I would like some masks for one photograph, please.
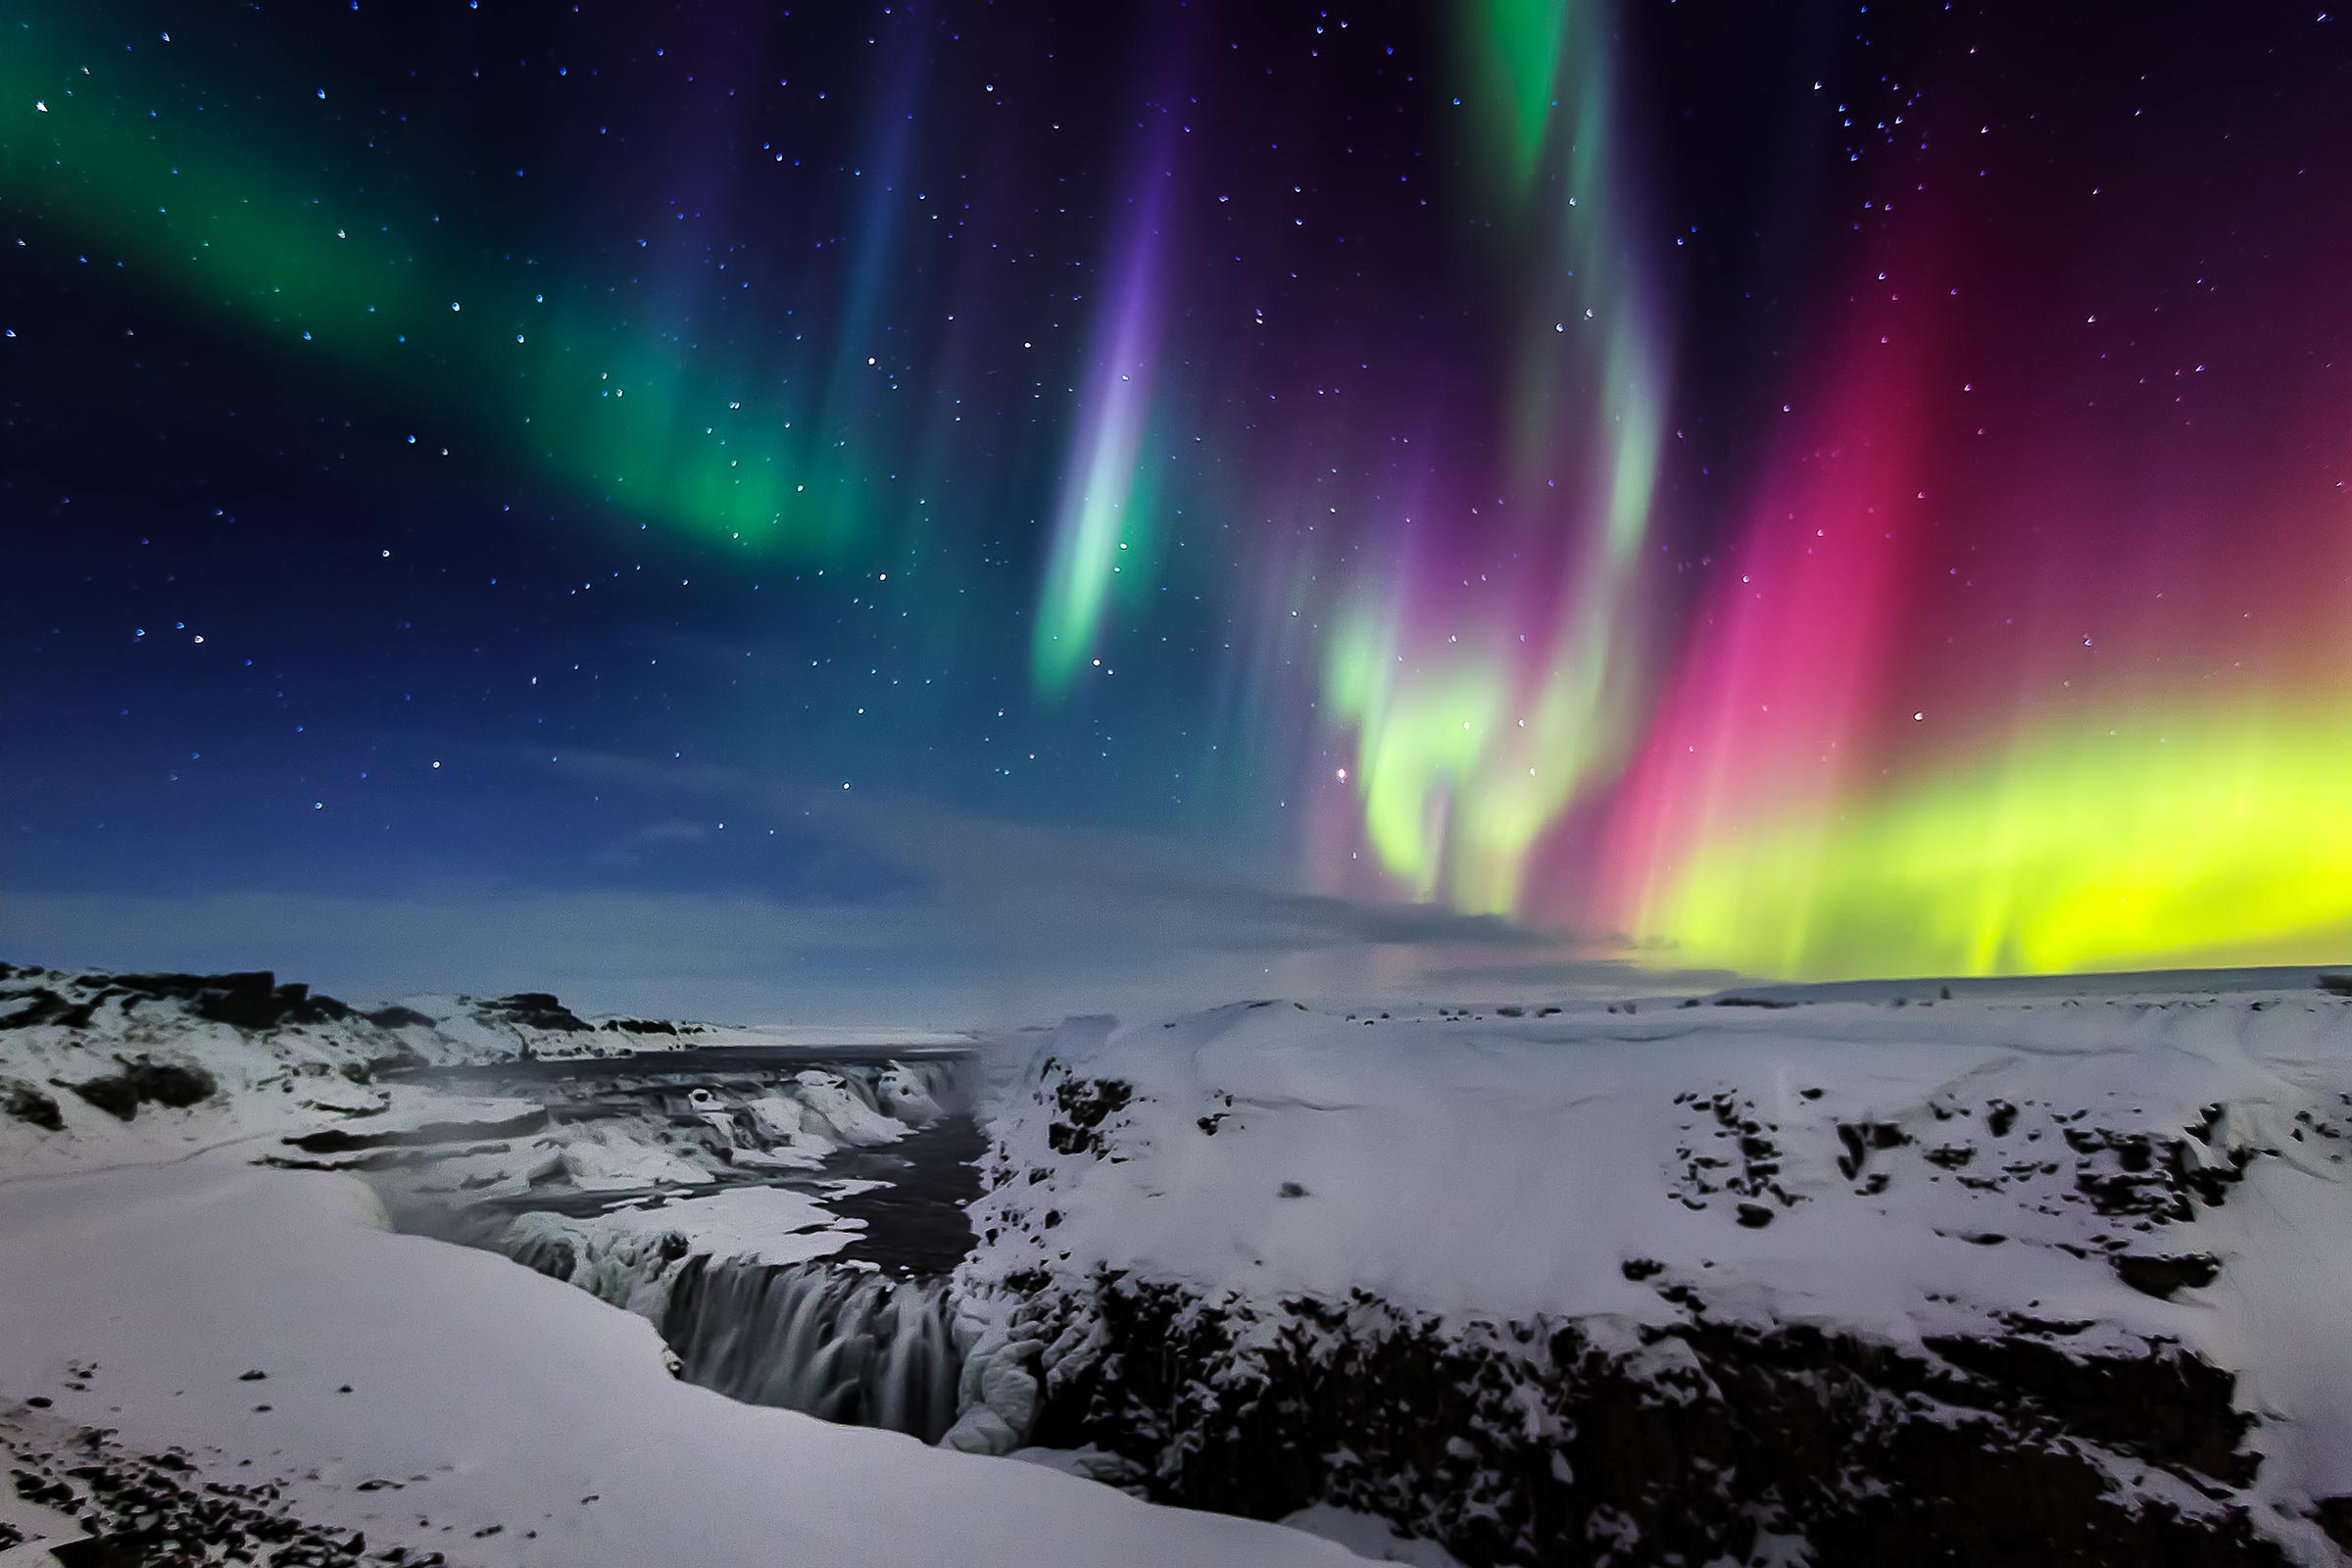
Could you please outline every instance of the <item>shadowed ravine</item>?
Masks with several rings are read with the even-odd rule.
[[[369,1174],[400,1227],[490,1250],[653,1319],[676,1355],[680,1377],[741,1400],[935,1440],[955,1421],[959,1360],[950,1329],[946,1277],[974,1243],[965,1208],[980,1191],[975,1163],[986,1146],[966,1108],[965,1064],[938,1054],[691,1051],[620,1060],[539,1060],[416,1075],[440,1088],[541,1103],[544,1111],[476,1127],[444,1123],[392,1147],[365,1147],[353,1166]],[[829,1255],[792,1263],[736,1254],[758,1238],[699,1247],[680,1232],[599,1225],[616,1211],[652,1210],[739,1187],[772,1187],[802,1196],[848,1233]],[[573,1150],[636,1159],[647,1175],[631,1186],[578,1175]],[[816,1136],[867,1139],[812,1157],[802,1140]],[[348,1138],[313,1152],[351,1152]]]

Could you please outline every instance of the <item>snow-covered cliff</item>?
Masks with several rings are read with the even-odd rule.
[[[1782,1543],[1829,1563],[1956,1551],[1969,1561],[2337,1561],[2352,1523],[2352,1006],[2325,989],[2230,993],[2147,981],[2139,991],[1915,993],[1792,1004],[1786,999],[1357,1015],[1260,1002],[1127,1027],[1077,1019],[1041,1044],[997,1118],[975,1251],[957,1275],[969,1406],[951,1443],[1108,1450],[1105,1470],[1155,1497],[1274,1516],[1325,1502],[1381,1515],[1473,1562],[1748,1560]]]

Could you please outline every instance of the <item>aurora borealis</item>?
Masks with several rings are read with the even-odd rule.
[[[318,889],[383,898],[473,879],[589,893],[650,888],[867,911],[979,863],[898,856],[901,819],[1091,835],[1248,867],[1277,895],[1468,916],[1554,953],[1802,979],[2340,960],[2352,950],[2352,396],[2349,24],[2312,9],[2235,14],[1493,0],[1457,7],[717,5],[673,9],[363,3],[226,15],[157,5],[24,5],[0,18],[0,432],[11,665],[0,895]],[[721,829],[717,777],[763,781]]]

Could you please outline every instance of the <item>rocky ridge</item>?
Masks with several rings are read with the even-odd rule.
[[[1076,1023],[1044,1047],[996,1124],[975,1253],[958,1276],[967,1411],[951,1444],[1087,1450],[1094,1472],[1153,1499],[1277,1518],[1319,1503],[1370,1513],[1473,1564],[1922,1561],[2258,1564],[2345,1561],[2352,1500],[2308,1490],[2312,1416],[2246,1383],[2237,1303],[2297,1290],[2285,1238],[2258,1250],[2227,1222],[2246,1181],[2320,1184],[2352,1222],[2352,1013],[2323,993],[2022,1004],[1673,1012],[1654,1027],[1602,1018],[1308,1018],[1249,1006],[1139,1031]],[[1491,1251],[1499,1285],[1438,1274],[1386,1245],[1383,1212],[1449,1258]],[[1490,1094],[1459,1136],[1417,1150],[1409,1118]],[[1484,1026],[1469,1062],[1422,1037],[1460,1021]],[[1406,1051],[1353,1045],[1366,1021],[1415,1033]]]

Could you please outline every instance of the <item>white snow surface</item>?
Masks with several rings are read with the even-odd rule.
[[[1038,1391],[1021,1358],[990,1351],[1006,1276],[1040,1270],[1077,1286],[1106,1269],[1256,1305],[1358,1291],[1451,1323],[1575,1318],[1594,1342],[1686,1313],[1671,1292],[1695,1292],[1714,1320],[1816,1324],[1924,1354],[1932,1337],[2032,1331],[2089,1351],[2178,1341],[2236,1375],[2282,1542],[2307,1561],[2334,1560],[2298,1522],[2309,1502],[2352,1488],[2352,1004],[2293,977],[2175,975],[2081,984],[1886,985],[1743,993],[1772,1003],[1358,1011],[1246,1003],[1164,1020],[1081,1019],[1003,1049],[981,1107],[998,1147],[974,1230],[994,1234],[957,1272],[967,1408],[949,1444],[1002,1450],[1020,1442]],[[449,1063],[677,1046],[927,1043],[697,1026],[686,1035],[538,1028],[496,1003],[416,998],[413,1017],[237,1027],[97,977],[0,971],[0,1104],[20,1086],[52,1098],[65,1131],[0,1114],[0,1426],[54,1438],[97,1422],[144,1451],[183,1445],[205,1470],[283,1480],[302,1515],[478,1564],[696,1561],[1052,1563],[1350,1561],[1294,1532],[1151,1508],[1037,1465],[998,1465],[728,1400],[670,1380],[652,1325],[493,1255],[383,1232],[375,1200],[350,1176],[246,1168],[287,1134],[506,1120],[535,1103],[366,1082],[387,1055]],[[741,1189],[537,1225],[579,1244],[579,1283],[611,1299],[667,1277],[643,1261],[680,1234],[694,1250],[797,1262],[846,1246],[852,1229],[796,1194]],[[865,1096],[817,1071],[749,1104],[764,1145],[734,1155],[799,1166],[837,1149],[888,1142],[937,1112],[920,1072],[889,1066]],[[506,1192],[555,1157],[565,1187],[709,1185],[690,1146],[562,1127],[447,1166]],[[145,1103],[125,1122],[71,1090],[139,1058],[210,1072],[222,1092],[185,1109]],[[2199,1255],[2220,1272],[2162,1298],[2124,1285],[2113,1259]],[[1298,1521],[1368,1551],[1391,1549],[1338,1516]],[[89,1012],[47,1017],[43,991]]]
[[[70,1174],[1,1187],[0,1429],[59,1446],[82,1423],[116,1428],[135,1452],[184,1447],[205,1479],[279,1483],[298,1517],[471,1565],[637,1568],[658,1563],[1038,1568],[1042,1565],[1334,1565],[1357,1560],[1337,1545],[1280,1527],[1143,1504],[1112,1490],[1039,1467],[965,1457],[885,1432],[833,1426],[786,1411],[743,1405],[670,1378],[653,1326],[489,1253],[386,1232],[367,1189],[347,1175],[252,1168],[220,1152],[172,1164]],[[47,1411],[21,1402],[35,1394],[55,1398]]]
[[[66,1126],[56,1134],[0,1114],[0,1180],[34,1172],[177,1157],[199,1149],[314,1131],[337,1118],[392,1112],[374,1131],[451,1119],[497,1119],[481,1102],[403,1088],[397,1100],[373,1082],[371,1064],[393,1059],[437,1064],[662,1049],[679,1043],[671,1037],[537,1029],[502,1016],[495,1005],[465,998],[412,999],[399,1021],[379,1025],[363,1012],[255,1029],[205,1017],[190,999],[143,991],[132,977],[23,969],[0,972],[0,1099],[16,1084],[30,1086],[52,1099]],[[105,1076],[139,1058],[203,1070],[218,1083],[219,1093],[185,1108],[145,1103],[126,1121],[84,1101],[70,1086]]]
[[[18,1084],[47,1095],[66,1125],[56,1134],[0,1113],[0,1182],[28,1173],[173,1157],[224,1144],[269,1141],[335,1125],[371,1135],[443,1122],[494,1122],[539,1108],[538,1101],[374,1080],[384,1063],[453,1065],[634,1054],[656,1057],[677,1050],[902,1048],[912,1052],[970,1045],[968,1036],[829,1027],[664,1023],[653,1031],[620,1027],[639,1020],[577,1019],[575,1028],[542,1026],[499,999],[426,995],[368,1010],[341,1008],[342,1015],[256,1028],[213,1020],[193,999],[141,988],[145,979],[228,980],[242,977],[130,977],[0,966],[0,1106]],[[919,1066],[894,1063],[874,1069],[883,1109],[877,1110],[836,1074],[811,1070],[768,1107],[778,1147],[745,1152],[778,1166],[813,1165],[842,1148],[887,1143],[939,1113]],[[543,1144],[562,1155],[561,1179],[583,1190],[706,1182],[709,1174],[677,1152],[608,1128],[577,1132],[556,1127]],[[200,1069],[215,1079],[220,1092],[187,1108],[145,1103],[126,1121],[83,1100],[71,1086],[107,1076],[139,1059]]]
[[[2188,976],[2069,996],[1977,985],[1950,1001],[1933,983],[1782,1006],[1583,1004],[1545,1016],[1434,1008],[1392,1016],[1249,1003],[1131,1025],[1076,1018],[1039,1043],[991,1123],[1001,1153],[974,1228],[998,1233],[959,1273],[973,1384],[992,1374],[988,1301],[1006,1274],[1037,1268],[1077,1284],[1105,1269],[1253,1304],[1370,1292],[1400,1307],[1453,1322],[1577,1317],[1593,1336],[1685,1313],[1663,1288],[1695,1289],[1715,1321],[1810,1322],[1917,1351],[1928,1337],[2082,1322],[2059,1344],[2118,1350],[2169,1339],[2240,1375],[2239,1402],[2261,1417],[2262,1493],[2295,1515],[2304,1500],[2352,1491],[2352,1003],[2313,989],[2222,992]],[[2220,1206],[2179,1196],[2183,1219],[2098,1210],[2084,1183],[2161,1181],[2167,1164],[2227,1169],[2250,1161]],[[2211,1254],[2219,1279],[2158,1299],[2120,1281],[2111,1254]],[[1089,1129],[1086,1102],[1105,1083],[1130,1097]],[[949,1440],[985,1447],[978,1414]],[[1839,1125],[1862,1131],[1862,1159],[1853,1158]]]
[[[1380,1518],[1327,1504],[1318,1504],[1288,1515],[1282,1523],[1341,1544],[1368,1560],[1407,1564],[1412,1568],[1463,1568],[1459,1561],[1436,1543],[1401,1537]]]

